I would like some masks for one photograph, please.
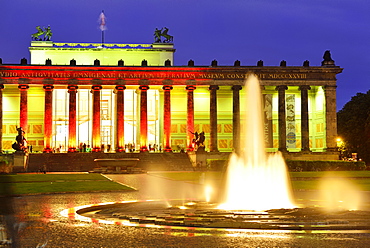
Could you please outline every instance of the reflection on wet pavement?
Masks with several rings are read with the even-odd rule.
[[[116,202],[134,200],[199,197],[198,193],[202,190],[199,185],[173,181],[145,174],[137,175],[115,175],[109,176],[114,180],[138,189],[137,191],[127,192],[96,193],[60,194],[25,196],[12,198],[15,217],[16,240],[13,247],[123,247],[249,247],[368,247],[370,243],[370,234],[366,232],[360,233],[316,233],[310,232],[294,233],[258,230],[240,231],[196,231],[191,229],[179,230],[173,228],[157,229],[150,229],[146,228],[83,222],[76,220],[71,216],[69,218],[60,216],[60,212],[65,209],[83,205],[96,204],[106,202]]]

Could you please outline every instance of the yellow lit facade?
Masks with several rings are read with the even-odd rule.
[[[206,151],[210,151],[211,129],[215,123],[210,123],[212,108],[210,101],[210,85],[218,86],[217,95],[216,127],[217,131],[216,143],[218,152],[230,152],[234,150],[235,132],[234,134],[235,96],[232,87],[237,84],[243,87],[246,73],[252,72],[260,77],[265,103],[265,114],[269,124],[266,124],[266,137],[267,151],[274,152],[281,149],[279,123],[281,116],[279,109],[279,101],[284,103],[287,152],[299,154],[302,150],[302,84],[309,86],[307,92],[309,152],[326,153],[335,143],[336,127],[327,127],[335,114],[335,100],[336,74],[343,70],[336,66],[329,67],[323,66],[308,67],[296,66],[287,67],[277,66],[268,67],[262,66],[187,66],[179,67],[173,66],[174,44],[161,43],[145,44],[104,44],[84,43],[55,43],[51,41],[33,41],[29,49],[31,54],[31,65],[12,66],[0,65],[0,79],[3,86],[3,125],[2,150],[11,151],[20,117],[20,98],[18,84],[29,84],[27,103],[28,109],[28,125],[26,133],[28,145],[32,145],[34,151],[42,152],[44,148],[45,93],[43,86],[47,84],[53,86],[52,95],[52,149],[57,152],[67,152],[70,146],[75,146],[79,151],[84,143],[91,148],[93,144],[93,104],[92,85],[99,85],[100,128],[98,138],[102,151],[113,152],[117,150],[117,94],[116,85],[124,86],[124,141],[127,151],[131,147],[137,151],[141,149],[142,97],[141,85],[150,86],[146,93],[147,121],[146,147],[151,148],[164,149],[164,118],[166,111],[164,104],[164,85],[171,86],[170,101],[170,116],[171,150],[176,151],[188,148],[189,132],[204,132],[206,137]],[[76,95],[76,138],[71,140],[68,132],[70,123],[70,94],[67,86],[74,84],[78,87]],[[194,126],[189,131],[189,105],[189,92],[185,88],[190,85],[195,87],[192,98],[194,105]],[[237,92],[240,96],[240,111],[242,120],[244,89]],[[283,101],[279,100],[278,86],[286,86]],[[148,64],[143,64],[144,59]]]

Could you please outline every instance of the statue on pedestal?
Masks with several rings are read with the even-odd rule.
[[[26,138],[24,136],[25,132],[23,131],[22,127],[18,127],[20,128],[17,128],[18,134],[16,137],[16,141],[17,142],[13,143],[12,148],[17,151],[21,151],[25,152],[27,149]]]
[[[190,132],[195,136],[192,142],[193,143],[195,148],[197,149],[195,150],[204,150],[205,146],[204,144],[205,140],[205,133],[203,132],[200,133],[196,132],[194,133]]]
[[[331,55],[330,50],[326,50],[323,56],[322,66],[326,65],[333,66],[335,65],[335,61],[332,59]]]

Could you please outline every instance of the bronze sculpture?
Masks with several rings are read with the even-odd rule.
[[[19,127],[18,129],[17,127],[18,135],[16,137],[16,142],[13,143],[12,148],[17,151],[23,151],[23,152],[27,150],[26,142],[26,138],[24,137],[24,133],[25,133],[22,128],[23,127]]]
[[[168,32],[169,29],[167,27],[163,27],[165,28],[160,29],[160,31],[157,27],[154,32],[154,37],[155,43],[168,43],[173,42],[173,36],[169,35]],[[161,37],[162,37],[166,38],[162,41]]]
[[[49,25],[46,29],[45,27],[44,29],[39,26],[36,27],[37,31],[37,32],[31,35],[32,39],[36,41],[42,41],[42,40],[46,41],[50,41],[52,36],[52,32],[50,27]],[[44,35],[44,36],[42,39],[41,36]]]
[[[157,28],[156,27],[154,34],[155,43],[161,43],[161,30],[160,30]]]
[[[52,32],[50,26],[48,26],[45,30],[44,36],[44,40],[49,41],[50,41],[50,40],[52,36]]]
[[[331,57],[331,55],[330,50],[326,50],[323,57],[324,61],[333,61]]]

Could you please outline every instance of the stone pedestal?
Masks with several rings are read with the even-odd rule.
[[[199,147],[195,153],[196,155],[196,170],[206,170],[207,164],[207,153],[204,148],[205,147]]]
[[[13,172],[25,172],[27,171],[28,163],[28,153],[16,151],[14,154],[14,159]]]

